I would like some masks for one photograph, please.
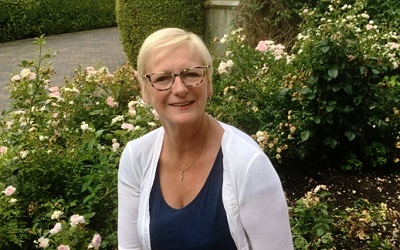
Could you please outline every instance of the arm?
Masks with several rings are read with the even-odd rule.
[[[247,234],[252,250],[273,250],[277,249],[284,250],[292,250],[293,246],[287,205],[280,180],[274,168],[269,160],[264,154],[260,154],[255,158],[246,174],[240,195],[240,212],[243,226]]]
[[[139,182],[140,174],[137,168],[135,170],[134,161],[134,155],[132,154],[133,150],[129,150],[132,148],[128,144],[121,156],[118,174],[118,246],[120,250],[125,250],[142,249],[142,247],[137,230],[138,211],[140,191],[140,180]]]

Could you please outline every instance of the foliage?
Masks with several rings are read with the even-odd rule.
[[[50,35],[77,31],[116,26],[115,7],[115,1],[111,0],[102,0],[98,1],[94,0],[85,1],[71,0],[62,1],[46,0],[0,0],[0,42],[10,41],[25,38],[29,38],[42,35],[43,34]]]
[[[25,223],[19,223],[18,219],[21,215],[23,211],[16,209],[16,203],[18,202],[17,195],[15,187],[11,185],[6,188],[1,182],[0,185],[0,189],[3,191],[0,195],[0,216],[1,220],[0,235],[0,249],[4,249],[13,246],[21,246],[26,239],[24,236],[27,232],[27,228]],[[0,158],[2,154],[7,154],[6,150],[4,147],[0,152]]]
[[[235,27],[244,27],[244,33],[251,45],[256,46],[259,40],[272,40],[278,43],[282,43],[286,48],[290,49],[294,44],[299,31],[299,26],[302,20],[299,14],[304,8],[311,8],[318,7],[319,11],[315,14],[323,13],[330,3],[330,1],[317,1],[313,0],[301,1],[265,0],[241,0],[239,6],[236,8],[234,17]],[[400,11],[400,2],[396,0],[369,0],[365,2],[365,9],[374,21],[390,26],[394,31],[400,27]],[[357,0],[341,0],[342,4],[354,4]]]
[[[297,167],[339,167],[345,165],[347,169],[376,168],[399,163],[400,115],[400,86],[398,65],[400,61],[399,44],[399,34],[371,20],[363,7],[366,2],[360,1],[353,5],[342,4],[337,1],[331,1],[328,9],[321,12],[306,9],[302,11],[303,22],[300,28],[301,32],[291,54],[286,53],[284,46],[269,40],[260,41],[255,49],[247,40],[242,28],[235,30],[221,39],[226,51],[225,55],[217,66],[220,74],[215,77],[216,94],[213,99],[216,116],[243,129],[255,138],[275,162],[279,162],[288,167],[295,162]],[[354,168],[352,162],[357,164]]]
[[[259,40],[271,40],[284,45],[289,48],[294,44],[297,35],[299,31],[297,26],[301,23],[301,19],[298,14],[305,6],[315,6],[318,1],[312,0],[303,1],[267,0],[242,0],[236,9],[234,21],[236,26],[244,28],[244,34],[251,45],[256,46]]]
[[[175,27],[184,29],[196,33],[204,38],[206,25],[205,16],[205,10],[204,1],[180,0],[160,0],[156,1],[136,0],[116,0],[116,13],[118,26],[120,30],[123,46],[129,60],[132,65],[136,65],[136,59],[141,45],[147,36],[159,29],[169,27]]]
[[[334,240],[333,236],[335,232],[335,227],[334,214],[338,211],[333,211],[328,202],[331,195],[328,191],[326,186],[320,185],[313,190],[308,192],[305,196],[298,200],[292,210],[291,222],[294,244],[297,249],[333,249],[334,244]]]
[[[377,205],[364,199],[357,199],[354,203],[352,207],[334,207],[335,195],[329,192],[329,188],[324,185],[320,185],[308,192],[290,208],[290,218],[295,249],[366,249],[363,247],[368,247],[368,249],[394,249],[396,243],[394,242],[391,231],[393,231],[400,216],[399,212],[389,208],[383,203]],[[340,245],[337,243],[340,238]]]
[[[3,114],[0,124],[0,143],[2,150],[0,154],[0,183],[16,187],[18,191],[18,202],[12,205],[15,215],[21,215],[9,219],[1,227],[11,231],[15,228],[23,231],[14,238],[1,239],[2,244],[16,246],[23,241],[22,248],[32,249],[34,240],[46,236],[45,232],[54,226],[49,217],[54,211],[59,210],[65,215],[83,214],[87,224],[83,228],[63,229],[61,234],[50,238],[50,242],[61,243],[56,239],[69,239],[65,244],[76,245],[74,249],[84,249],[92,236],[96,233],[102,235],[102,247],[115,246],[116,238],[117,167],[121,151],[126,142],[155,128],[158,124],[151,110],[140,100],[138,84],[135,80],[133,70],[128,64],[120,68],[112,76],[105,67],[97,69],[92,68],[78,69],[74,78],[66,81],[64,86],[51,86],[52,64],[45,65],[45,60],[51,59],[51,53],[42,51],[44,37],[35,39],[39,57],[34,61],[22,61],[22,72],[12,77],[10,84],[11,98],[11,108]],[[77,247],[80,244],[85,244],[84,248]]]

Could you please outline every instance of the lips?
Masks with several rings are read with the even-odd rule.
[[[184,107],[189,105],[193,103],[195,101],[188,101],[186,102],[182,102],[170,104],[171,106],[176,107]]]

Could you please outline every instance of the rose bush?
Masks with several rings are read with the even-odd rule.
[[[399,49],[400,35],[393,30],[372,20],[364,9],[365,1],[359,0],[351,5],[332,0],[322,11],[320,6],[312,10],[304,9],[301,14],[303,21],[298,38],[291,52],[285,52],[284,46],[270,41],[260,41],[255,49],[247,41],[240,28],[223,37],[220,41],[224,45],[226,52],[217,65],[219,74],[215,76],[215,85],[217,89],[212,110],[216,116],[243,129],[254,137],[277,164],[299,168],[311,167],[316,168],[340,167],[350,170],[384,167],[399,164],[400,116],[400,75],[399,71],[400,55]]]
[[[50,64],[45,63],[53,54],[41,50],[45,39],[41,37],[35,40],[39,57],[34,61],[23,61],[21,72],[12,77],[9,87],[11,95],[10,108],[2,114],[0,125],[0,170],[1,174],[0,181],[17,189],[18,201],[14,204],[2,202],[0,208],[9,219],[0,228],[6,232],[18,232],[1,239],[1,245],[13,247],[19,246],[31,249],[40,245],[48,244],[50,249],[63,245],[76,249],[86,249],[93,235],[98,234],[101,238],[103,248],[116,246],[117,168],[120,154],[126,142],[144,134],[158,126],[156,114],[140,99],[139,88],[134,76],[134,70],[128,65],[123,65],[112,75],[105,66],[97,69],[90,67],[77,70],[74,78],[63,83],[51,83],[51,76],[53,72]],[[85,220],[84,227],[66,224],[67,219],[60,220],[57,228],[50,218],[54,211],[62,211],[63,215],[81,214]],[[3,192],[10,196],[14,190],[10,187]],[[97,248],[99,240],[95,239],[90,245]],[[59,229],[60,224],[62,229],[59,233],[51,235]],[[77,223],[73,216],[72,224]]]
[[[326,160],[337,159],[331,164],[348,169],[361,169],[368,166],[382,167],[399,162],[400,149],[399,128],[400,121],[399,106],[399,36],[374,22],[363,9],[361,1],[351,6],[332,1],[325,13],[305,9],[302,13],[304,20],[297,42],[291,52],[286,51],[283,45],[264,39],[255,47],[248,44],[240,28],[220,39],[226,49],[223,58],[216,62],[217,72],[213,75],[215,92],[207,111],[223,121],[233,124],[251,134],[279,168],[285,166],[301,168],[307,165],[327,167]],[[2,114],[0,121],[0,212],[4,219],[0,228],[0,249],[32,249],[36,248],[57,249],[116,249],[117,168],[121,152],[126,142],[146,133],[160,125],[156,113],[140,99],[138,84],[134,77],[135,72],[127,63],[112,74],[105,68],[78,68],[74,77],[62,83],[51,83],[52,67],[45,62],[52,57],[51,53],[42,51],[44,37],[35,40],[39,57],[33,61],[23,61],[21,71],[10,80],[11,107]],[[364,244],[374,249],[387,249],[399,244],[397,230],[389,240],[386,228],[398,227],[398,214],[382,205],[359,201],[353,207],[339,210],[330,203],[334,200],[321,185],[294,204],[290,209],[296,249],[318,249],[322,247],[335,247],[335,240],[345,239],[349,246]],[[381,234],[373,234],[377,227]]]

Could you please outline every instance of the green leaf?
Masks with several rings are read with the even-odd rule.
[[[357,106],[361,103],[362,99],[362,97],[358,95],[359,96],[355,96],[353,99],[353,103]]]
[[[342,89],[342,86],[339,84],[336,84],[332,85],[332,88],[333,92],[336,92]]]
[[[302,88],[300,91],[300,93],[304,95],[307,94],[311,93],[311,90],[310,89],[306,87],[307,88]]]
[[[83,201],[82,203],[85,204],[91,199],[92,199],[93,195],[92,194],[87,196],[86,196]]]
[[[90,181],[86,182],[82,185],[81,193],[82,192],[86,191],[91,183]]]
[[[94,110],[89,113],[91,116],[96,116],[100,114],[102,114],[103,111],[99,109],[100,110]]]
[[[337,102],[335,101],[329,101],[327,107],[326,105],[326,109],[328,112],[332,112],[333,111],[335,107]]]
[[[96,131],[96,138],[100,137],[104,131],[105,130],[100,130]]]
[[[317,234],[320,238],[323,234],[324,235],[325,232],[326,231],[321,228],[318,228],[317,230]]]
[[[330,47],[329,46],[325,46],[321,48],[321,49],[323,53],[327,53],[330,49]]]
[[[344,85],[343,89],[346,93],[350,95],[353,94],[353,90],[351,85],[349,84],[345,84],[347,85]]]
[[[367,68],[363,66],[361,66],[360,69],[360,75],[363,75],[367,72]]]
[[[289,90],[289,88],[283,88],[280,92],[280,96],[283,96],[287,94]]]
[[[380,74],[380,71],[377,69],[372,69],[373,74],[378,75]]]
[[[354,140],[356,136],[356,135],[353,131],[347,130],[346,130],[344,134],[345,134],[345,135],[348,139],[350,141]]]
[[[94,146],[96,142],[96,141],[93,137],[89,142],[87,146],[88,151],[91,153],[92,153]]]
[[[311,75],[308,82],[311,84],[313,84],[317,83],[319,78],[318,75],[314,75],[316,74],[312,75]]]
[[[320,124],[321,120],[321,118],[319,117],[314,117],[313,119],[314,123],[319,124]]]
[[[327,137],[324,141],[324,144],[329,146],[334,149],[338,145],[338,141],[335,139],[331,137]]]
[[[347,104],[343,110],[344,113],[349,113],[355,110],[354,109],[354,108],[348,105]]]
[[[306,130],[304,131],[302,131],[300,135],[301,139],[302,142],[307,141],[309,138],[311,133],[309,132],[311,131]]]
[[[328,74],[331,78],[335,78],[337,77],[339,72],[338,73],[338,69],[334,68],[332,68],[328,70]]]

